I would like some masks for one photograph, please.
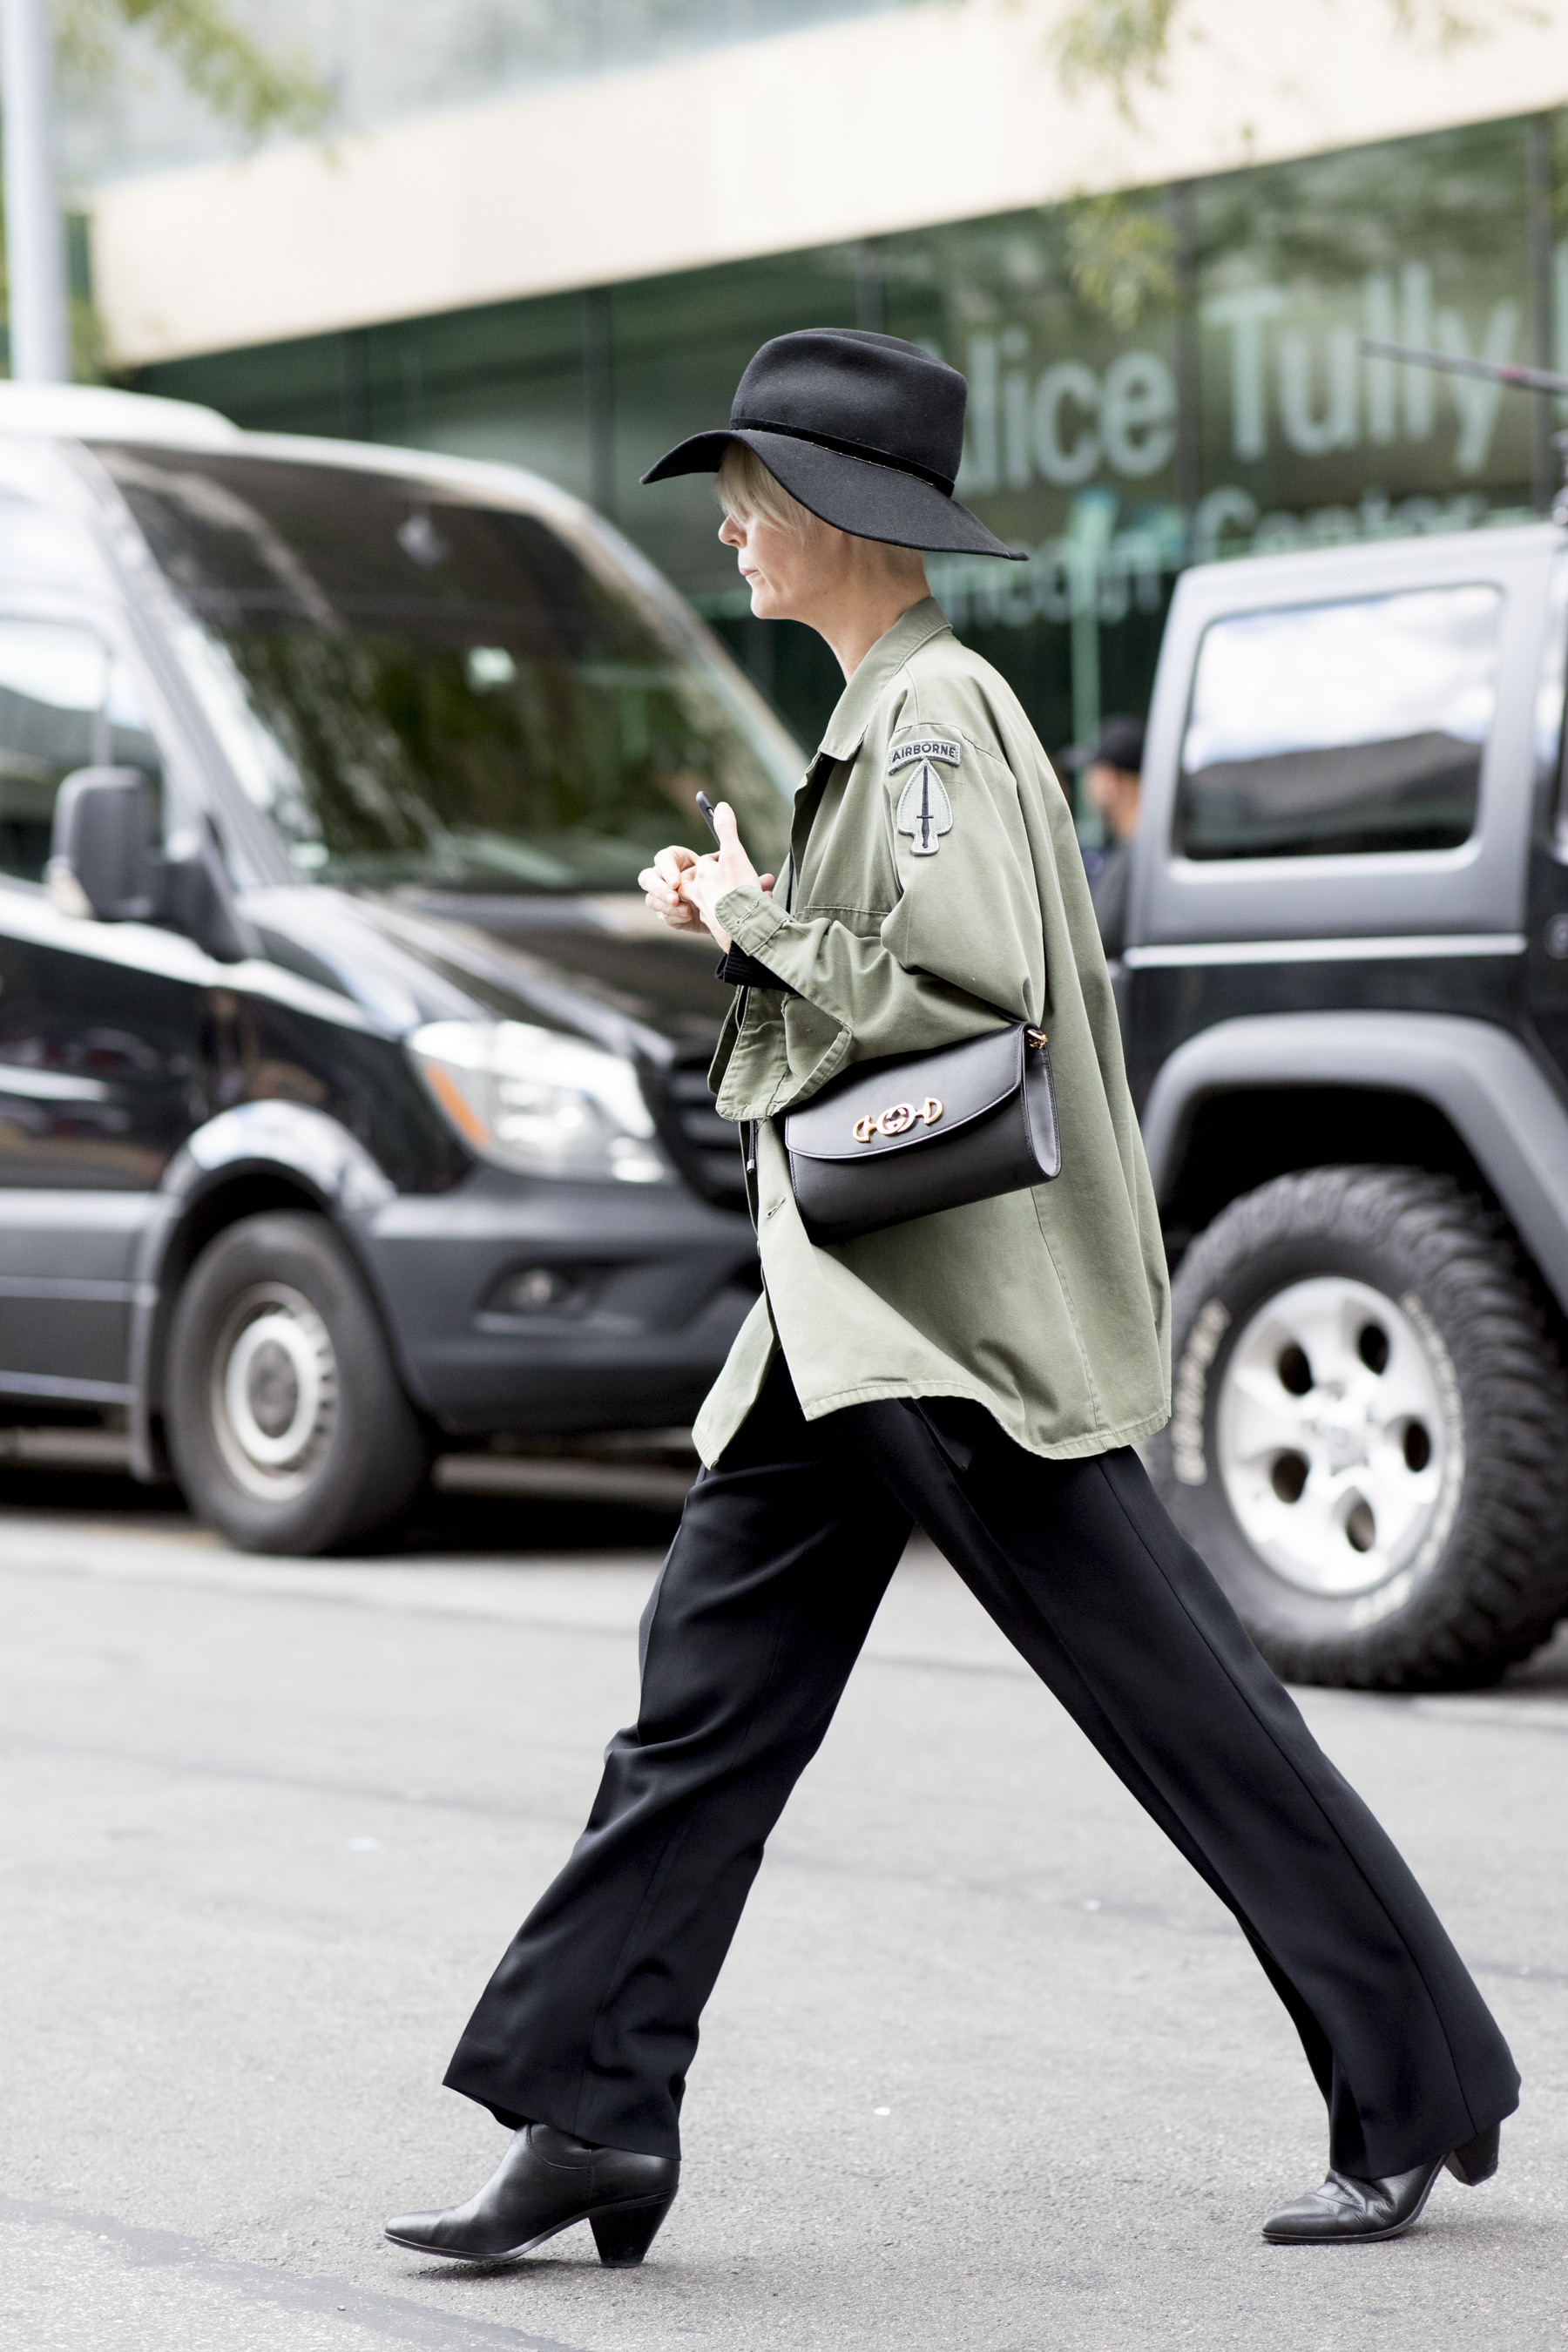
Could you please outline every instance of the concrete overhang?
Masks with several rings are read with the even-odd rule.
[[[95,286],[117,360],[132,365],[706,266],[986,215],[1549,108],[1568,100],[1568,52],[1561,0],[1500,17],[1495,32],[1457,50],[1395,35],[1392,9],[1321,0],[1194,0],[1163,87],[1138,97],[1135,127],[1104,90],[1063,93],[1048,49],[1057,0],[910,0],[910,5],[634,70],[565,80],[319,145],[271,147],[245,162],[155,173],[103,187],[92,198]]]

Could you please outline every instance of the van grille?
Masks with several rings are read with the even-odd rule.
[[[735,1123],[718,1117],[707,1080],[710,1056],[675,1062],[662,1072],[644,1072],[661,1139],[684,1177],[706,1199],[722,1206],[745,1206],[746,1193],[739,1129]]]

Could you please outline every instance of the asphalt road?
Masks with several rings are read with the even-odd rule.
[[[1323,2116],[1284,2018],[1229,1922],[929,1552],[902,1569],[826,1748],[784,1817],[708,2020],[689,2098],[684,2193],[642,2271],[603,2273],[584,2229],[506,2272],[438,2270],[381,2242],[386,2212],[467,2195],[503,2149],[492,2120],[439,2087],[447,2051],[495,1958],[582,1822],[605,1739],[634,1706],[635,1629],[668,1514],[522,1493],[501,1504],[452,1496],[395,1560],[316,1565],[242,1559],[116,1478],[42,1476],[0,1473],[0,1759],[4,1770],[0,2341],[20,2352],[1123,2352],[1238,2346],[1277,2352],[1485,2352],[1568,2344],[1565,2190],[1568,1650],[1562,1643],[1499,1693],[1412,1702],[1306,1693],[1310,1720],[1409,1854],[1506,2027],[1527,2078],[1497,2181],[1470,2192],[1443,2179],[1419,2228],[1399,2243],[1344,2253],[1268,2249],[1257,2233],[1264,2211],[1321,2174]]]

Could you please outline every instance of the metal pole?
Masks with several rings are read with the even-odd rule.
[[[1363,336],[1358,340],[1361,352],[1376,357],[1397,359],[1439,370],[1478,376],[1563,399],[1568,394],[1568,374],[1545,369],[1474,360]],[[1552,520],[1560,526],[1568,525],[1568,430],[1552,434],[1551,441],[1563,465],[1563,484],[1550,509]]]
[[[1511,362],[1496,362],[1442,352],[1421,347],[1364,336],[1359,338],[1359,349],[1364,353],[1412,362],[1451,373],[1460,373],[1542,393],[1568,396],[1568,374]]]
[[[1553,356],[1552,175],[1552,119],[1538,114],[1526,126],[1527,190],[1527,248],[1534,362],[1539,369],[1549,370]],[[1551,509],[1559,471],[1555,461],[1552,413],[1543,403],[1535,404],[1532,413],[1532,503],[1543,513]]]
[[[583,359],[590,502],[603,516],[613,520],[616,512],[616,435],[613,325],[610,290],[603,286],[585,289],[582,295]]]
[[[59,383],[70,380],[63,219],[58,202],[53,137],[53,60],[47,0],[0,0],[0,121],[3,126],[11,375],[16,382]]]
[[[1198,279],[1193,182],[1174,182],[1167,191],[1167,218],[1172,236],[1175,286],[1173,335],[1177,395],[1176,438],[1173,455],[1175,493],[1189,546],[1199,498],[1200,463],[1199,431],[1201,393],[1197,326]]]

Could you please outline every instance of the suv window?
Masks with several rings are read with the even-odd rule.
[[[39,883],[49,854],[55,798],[65,776],[89,763],[139,765],[156,782],[160,765],[129,678],[94,631],[80,625],[0,614],[0,875]]]
[[[1463,844],[1475,826],[1482,756],[1495,711],[1502,597],[1496,586],[1473,584],[1236,615],[1209,625],[1202,640],[1184,748],[1176,810],[1176,846],[1194,860],[1449,849]]]

